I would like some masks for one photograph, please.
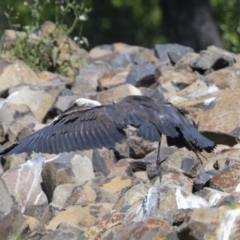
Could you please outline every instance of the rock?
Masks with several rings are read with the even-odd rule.
[[[57,114],[60,114],[74,104],[74,101],[78,99],[78,96],[76,95],[70,95],[66,96],[59,96],[56,102],[54,107],[56,108]]]
[[[96,172],[100,171],[101,172],[106,176],[110,173],[110,171],[114,169],[114,166],[116,162],[116,159],[114,154],[113,151],[108,150],[104,148],[102,149],[93,151],[92,162],[95,173]]]
[[[208,239],[212,238],[219,239],[236,239],[239,237],[239,233],[236,230],[239,224],[238,221],[240,214],[240,209],[230,209],[226,207],[221,209],[214,208],[194,209],[190,216],[178,229],[177,235],[179,240],[188,239],[190,238],[195,239]]]
[[[24,104],[28,106],[31,110],[37,120],[41,122],[48,112],[52,106],[55,100],[51,95],[44,91],[39,91],[33,90],[30,88],[26,86],[20,88],[19,91],[12,93],[4,102],[15,104]]]
[[[187,177],[180,173],[176,173],[170,172],[171,173],[164,174],[162,177],[161,182],[162,184],[168,186],[166,185],[173,186],[179,186],[186,190],[189,190],[187,191],[192,192],[193,185],[193,181]]]
[[[221,92],[212,102],[211,106],[208,110],[203,113],[199,123],[199,130],[218,131],[222,132],[229,133],[239,126],[239,118],[240,110],[239,112],[240,106],[238,105],[238,101],[236,101],[240,93],[240,90],[237,89],[233,90],[228,89],[221,91]]]
[[[100,47],[102,46],[99,46],[92,48],[89,52],[90,57],[96,59],[103,58],[109,56],[111,56],[113,52],[112,51],[111,49],[105,49]]]
[[[154,89],[143,87],[138,88],[140,89],[143,96],[145,96],[149,97],[155,101],[161,102],[165,100],[164,93],[163,95],[164,90],[160,85],[155,89]]]
[[[81,235],[82,235],[81,228],[78,226],[74,224],[65,223],[61,223],[56,230],[49,233],[41,238],[41,240],[58,240],[62,239],[75,240],[83,239]]]
[[[5,183],[5,182],[1,177],[0,179],[0,189],[2,198],[1,196],[0,201],[0,212],[3,213],[7,213],[11,211],[15,205],[17,205],[16,201],[12,195],[10,193],[8,188]],[[0,221],[1,223],[1,219],[0,217]]]
[[[121,68],[125,68],[129,65],[133,63],[134,58],[132,54],[126,53],[122,53],[124,54],[118,54],[113,57],[110,62],[110,64],[114,69]]]
[[[119,239],[130,239],[132,240],[137,238],[142,240],[147,239],[165,239],[166,236],[174,229],[166,220],[157,218],[148,218],[143,221],[140,221],[126,224],[122,225],[116,227],[116,232],[119,233]],[[120,229],[122,230],[120,233]]]
[[[140,87],[148,87],[154,83],[156,82],[156,69],[157,69],[156,65],[149,63],[144,63],[142,64],[133,66],[130,71],[127,77],[126,82],[128,84],[132,84],[133,86]]]
[[[116,101],[117,102],[121,100],[123,98],[129,95],[142,95],[140,90],[130,84],[125,84],[97,93],[97,101],[104,105],[107,104],[111,104]]]
[[[209,181],[216,173],[216,171],[211,171],[205,172],[201,171],[195,178],[193,184],[194,182],[194,188],[198,191],[202,189]]]
[[[180,169],[182,168],[184,161],[187,161],[184,159],[196,159],[196,156],[194,152],[189,150],[185,148],[176,149],[172,148],[172,150],[171,148],[172,154],[169,155],[166,161],[166,163],[172,164],[173,165]]]
[[[238,143],[236,137],[230,134],[229,134],[222,132],[206,131],[201,131],[201,134],[213,141],[217,144],[226,145],[230,146],[231,147],[237,144]]]
[[[176,226],[180,226],[187,218],[191,212],[193,210],[189,209],[180,209],[176,211],[173,217],[173,221],[172,225]]]
[[[106,179],[103,183],[101,187],[104,190],[111,193],[116,194],[120,192],[125,188],[130,187],[132,184],[133,179],[129,177],[115,176],[117,177],[108,178],[110,179],[106,178]]]
[[[156,142],[152,142],[145,140],[144,139],[137,136],[131,136],[127,139],[127,143],[130,149],[130,157],[133,158],[142,158],[144,157],[151,152],[157,149],[158,145],[158,143]]]
[[[87,181],[84,185],[76,186],[71,190],[71,193],[66,200],[65,204],[64,205],[65,208],[69,206],[80,205],[82,204],[93,203],[96,201],[97,197],[96,185],[95,187],[92,183],[93,182]]]
[[[16,61],[9,61],[1,58],[0,63],[0,92],[6,91],[7,90],[11,87],[23,84],[38,84],[39,80],[36,74],[23,62],[18,60]]]
[[[146,171],[147,167],[151,165],[153,165],[155,169],[156,167],[157,153],[157,149],[156,151],[148,154],[143,158],[133,159],[128,159],[132,167],[133,171]],[[160,152],[160,159],[164,159],[168,157],[172,154],[177,151],[177,148],[173,147],[161,147]]]
[[[130,164],[126,159],[122,159],[120,160],[116,163],[114,167],[111,171],[108,176],[109,178],[114,177],[119,175],[129,177],[127,176],[131,176],[132,178],[133,174],[132,169]]]
[[[1,239],[26,239],[27,235],[28,227],[28,225],[25,218],[24,218],[23,214],[16,210],[12,210],[5,216],[1,219],[0,224],[0,233]]]
[[[185,174],[190,177],[193,178],[197,176],[197,173],[199,165],[200,164],[198,160],[190,158],[186,158],[182,160],[181,165],[181,169],[184,170]]]
[[[176,64],[174,68],[176,69],[174,70],[180,71],[178,70],[183,71],[181,70],[188,72],[192,72],[192,68],[190,66],[191,63],[195,61],[196,61],[197,57],[198,59],[199,54],[195,53],[188,53],[184,55]]]
[[[203,189],[195,193],[195,195],[199,196],[205,199],[209,204],[209,206],[216,206],[222,199],[223,198],[228,196],[230,195],[224,192],[213,189],[212,188],[204,187]]]
[[[184,46],[177,44],[166,44],[160,45],[162,44],[156,44],[155,47],[154,52],[156,57],[157,57],[161,60],[167,63],[173,62],[174,64],[178,62],[185,54],[194,52],[194,50],[192,48]]]
[[[132,206],[139,202],[142,202],[145,195],[147,194],[148,190],[148,186],[145,185],[141,183],[140,183],[133,186],[128,190],[124,192],[119,196],[118,200],[113,208],[119,211],[125,207]]]
[[[52,200],[53,194],[54,189],[59,185],[64,184],[73,184],[75,183],[75,179],[72,167],[71,168],[70,160],[72,156],[73,158],[73,154],[68,154],[64,153],[62,154],[61,154],[49,161],[44,163],[42,174],[43,181],[43,185],[50,201]]]
[[[188,99],[191,98],[196,98],[207,94],[213,92],[213,88],[215,88],[214,92],[215,91],[218,91],[218,88],[214,86],[209,86],[204,82],[203,81],[198,79],[193,83],[187,87],[177,93],[178,96],[183,97]]]
[[[159,213],[163,214],[170,211],[174,212],[179,209],[195,208],[199,208],[208,207],[208,202],[204,199],[198,196],[193,195],[192,193],[178,186],[173,186],[161,185],[159,189],[160,194]]]
[[[72,192],[72,191],[76,186],[76,184],[60,184],[62,185],[58,185],[54,190],[52,200],[52,204],[53,204],[61,209],[64,205],[67,200],[70,196]]]
[[[106,89],[112,88],[125,83],[127,76],[129,72],[128,70],[120,70],[122,71],[117,70],[119,71],[114,71],[104,75],[100,78],[98,82],[99,82],[99,88],[103,90]]]
[[[235,61],[236,60],[232,57],[224,54],[225,53],[219,54],[215,53],[203,50],[203,51],[200,52],[199,56],[195,61],[191,63],[191,67],[195,70],[201,72],[199,73],[203,73],[206,71],[210,69],[218,70],[229,66],[233,66]]]
[[[48,194],[49,199],[52,199],[54,190],[58,185],[65,184],[70,184],[75,183],[80,185],[84,183],[85,181],[94,177],[93,168],[91,160],[86,157],[83,157],[80,155],[72,153],[63,153],[49,161],[44,164],[42,175],[43,179],[43,184],[46,190],[47,196]]]
[[[224,192],[231,193],[236,191],[240,181],[240,165],[238,164],[236,164],[231,167],[226,169],[225,169],[220,173],[215,175],[210,181],[210,187]]]
[[[238,68],[230,67],[229,68],[219,69],[221,70],[211,72],[211,73],[206,76],[207,78],[208,79],[214,83],[215,83],[216,86],[221,89],[229,88],[233,90],[239,88],[240,88],[240,71]]]
[[[83,156],[79,154],[75,154],[70,160],[71,166],[75,179],[75,183],[79,185],[83,184],[86,181],[95,177],[92,161],[86,156]]]
[[[102,62],[94,62],[96,63],[89,64],[82,68],[80,71],[78,76],[76,76],[72,89],[74,93],[81,97],[89,98],[90,96],[94,96],[96,93],[98,85],[98,81],[104,74],[108,73],[112,69],[110,65],[106,63]]]
[[[15,154],[7,156],[3,156],[2,159],[2,163],[4,167],[4,171],[6,171],[15,167],[19,165],[20,164],[24,164],[27,159],[27,153],[23,153],[21,154]]]
[[[20,210],[21,212],[34,217],[39,218],[46,207],[48,203],[47,198],[41,187],[42,179],[41,175],[42,167],[44,159],[43,157],[39,157],[39,158],[27,161],[26,163],[20,165],[14,169],[6,172],[1,176],[2,181],[4,181],[9,193],[13,196],[16,202],[16,208]],[[1,210],[4,211],[4,209]]]
[[[110,229],[122,223],[123,216],[124,215],[120,213],[114,210],[102,217],[102,218],[97,224],[89,228],[83,235],[89,239],[102,239],[104,233]]]
[[[173,71],[166,72],[162,74],[159,79],[163,86],[168,82],[170,82],[179,89],[183,89],[188,86],[192,84],[196,81],[198,80],[198,76],[195,74],[190,72],[180,71]]]
[[[50,229],[52,230],[56,229],[59,224],[63,222],[67,222],[70,224],[76,224],[88,227],[92,226],[98,222],[96,221],[100,220],[100,218],[106,214],[111,211],[113,204],[107,203],[96,203],[92,204],[86,204],[82,206],[72,206],[68,207],[64,210],[59,212],[49,223],[46,227],[46,229]]]
[[[3,104],[0,108],[0,122],[2,122],[3,126],[3,135],[7,135],[7,139],[12,143],[25,137],[31,133],[39,129],[43,126],[36,120],[28,106],[22,105],[17,105],[9,103],[3,103]]]

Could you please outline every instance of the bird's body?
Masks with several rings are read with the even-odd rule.
[[[138,128],[137,135],[147,140],[161,142],[161,138],[162,134],[166,135],[169,143],[174,144],[180,147],[185,145],[189,150],[200,151],[203,149],[210,151],[215,147],[215,143],[203,136],[190,121],[186,118],[185,113],[172,105],[172,104],[160,102],[158,103],[147,97],[141,96],[128,96],[118,103],[110,105],[99,106],[81,111],[78,108],[65,112],[61,115],[49,125],[43,128],[17,143],[2,151],[0,155],[27,152],[35,152],[52,153],[69,152],[79,150],[84,150],[100,148],[104,147],[109,148],[114,147],[115,143],[120,142],[127,137],[123,129],[130,125]]]

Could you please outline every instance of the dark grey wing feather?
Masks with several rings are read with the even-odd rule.
[[[50,124],[17,143],[2,151],[0,155],[27,152],[33,152],[54,153],[67,152],[79,150],[85,150],[106,147],[113,147],[116,142],[121,142],[126,136],[124,132],[120,129],[118,129],[114,120],[106,111],[105,107],[99,107],[81,111],[77,111],[64,114]]]
[[[177,147],[181,147],[186,146],[190,150],[196,150],[200,151],[204,149],[210,153],[215,147],[215,143],[202,135],[192,123],[188,120],[186,116],[187,112],[181,110],[170,104],[166,103],[160,103],[158,104],[160,112],[164,113],[160,119],[158,126],[158,128],[163,134],[167,136],[167,140],[169,145],[176,145]]]

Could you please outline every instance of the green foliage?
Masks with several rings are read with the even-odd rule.
[[[124,0],[102,0],[100,5],[98,1],[90,0],[85,0],[87,5],[92,8],[87,26],[84,30],[84,35],[86,35],[89,40],[91,47],[108,43],[118,42],[122,42],[134,45],[139,45],[152,48],[155,43],[166,42],[164,35],[162,33],[161,22],[162,24],[162,14],[159,0],[147,0],[149,1],[141,0],[130,1]]]
[[[229,1],[221,0],[211,0],[211,2],[215,16],[219,25],[222,35],[222,39],[224,47],[224,48],[229,50],[233,52],[239,53],[240,51],[240,11],[239,0],[227,0]]]
[[[60,52],[59,40],[64,36],[69,36],[73,31],[77,31],[78,35],[74,37],[79,45],[83,43],[82,37],[83,21],[86,21],[89,10],[84,6],[82,1],[80,5],[76,0],[58,0],[54,1],[36,0],[32,0],[21,5],[17,5],[17,9],[28,14],[28,20],[29,24],[17,23],[19,14],[11,7],[8,8],[8,12],[5,13],[8,19],[10,27],[15,30],[21,30],[21,32],[15,31],[16,38],[14,43],[10,45],[7,43],[1,46],[1,50],[9,53],[16,58],[25,61],[33,70],[51,70],[49,71],[64,73],[64,67],[68,67],[72,64],[65,62],[62,64],[58,64],[57,59]],[[55,25],[51,25],[51,30],[41,33],[41,27],[43,22],[48,18],[43,17],[49,14],[48,9],[54,10]],[[66,21],[66,17],[71,13],[71,21]]]

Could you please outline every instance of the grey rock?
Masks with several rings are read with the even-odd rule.
[[[169,63],[172,61],[174,64],[178,62],[185,54],[194,52],[194,50],[192,48],[184,46],[177,44],[156,44],[154,50],[155,56],[159,58],[161,60],[167,63]]]
[[[114,167],[115,163],[116,163],[116,159],[114,154],[113,151],[111,151],[106,149],[103,149],[99,150],[94,150],[93,153],[92,160],[94,171],[97,172],[99,171],[102,172],[106,177]]]
[[[12,210],[5,216],[1,219],[0,224],[0,237],[2,240],[7,239],[25,239],[27,235],[28,227],[28,226],[24,217],[23,214],[16,210]]]
[[[233,66],[234,62],[235,64],[235,60],[233,57],[223,54],[219,54],[207,51],[201,51],[199,56],[195,61],[191,63],[191,67],[195,70],[201,72],[199,73],[203,73],[206,71],[210,69],[217,70],[230,66]]]
[[[47,206],[48,200],[45,194],[42,189],[41,185],[42,181],[41,173],[44,159],[43,157],[39,157],[39,158],[27,161],[26,163],[22,164],[17,167],[6,172],[1,176],[2,181],[4,181],[9,193],[13,196],[16,202],[17,208],[22,212],[30,216],[38,218],[40,217],[43,211]]]
[[[144,63],[142,64],[133,66],[130,71],[127,77],[126,82],[127,83],[137,87],[147,87],[151,85],[156,82],[156,69],[157,69],[156,65],[149,63]]]
[[[133,63],[133,59],[134,59],[132,54],[126,53],[124,54],[115,55],[112,59],[111,58],[110,64],[112,67],[116,69],[117,68],[125,68],[129,65]]]
[[[217,173],[213,171],[208,171],[210,172],[200,172],[196,177],[194,180],[194,187],[196,190],[200,190],[204,187],[207,182],[209,182],[212,177]]]
[[[75,94],[76,94],[80,97],[84,97],[88,98],[90,96],[95,94],[97,90],[98,85],[98,81],[103,75],[107,73],[112,69],[110,65],[106,63],[102,62],[94,62],[96,63],[89,64],[82,68],[80,71],[78,76],[76,76],[72,89]]]

